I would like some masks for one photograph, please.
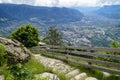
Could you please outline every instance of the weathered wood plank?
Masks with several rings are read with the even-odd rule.
[[[88,52],[82,52],[75,51],[71,52],[71,54],[81,55],[90,56],[96,57],[94,56],[98,57],[107,58],[115,60],[120,60],[120,55],[117,55],[105,54],[94,53]]]
[[[74,56],[72,56],[68,54],[55,53],[51,53],[53,54],[63,56],[70,58],[84,61],[93,63],[98,64],[102,64],[100,65],[107,66],[116,68],[120,68],[120,64],[118,63],[111,62],[99,60],[92,59],[80,57]],[[52,52],[52,51],[51,50],[51,52]]]
[[[67,59],[67,58],[62,58],[60,57],[58,58],[72,63],[77,64],[81,66],[85,66],[86,67],[100,70],[114,74],[116,74],[120,75],[120,71],[118,70],[113,70],[108,68],[97,66],[86,64],[80,62],[76,62],[72,60]],[[60,55],[65,57],[66,56],[67,57],[66,54],[62,54],[62,55],[59,53],[52,53],[50,54]]]
[[[30,48],[33,49],[42,49],[40,48],[46,49],[48,47],[46,46],[37,46]]]
[[[81,50],[94,51],[100,51],[111,52],[120,52],[120,48],[112,48],[98,47],[86,47],[80,46],[76,47],[72,46],[53,46],[49,45],[48,47],[55,49],[64,48],[77,50]],[[120,53],[119,53],[119,54],[120,54]]]
[[[81,62],[77,62],[70,60],[66,60],[75,64],[76,64],[90,68],[95,69],[101,70],[107,72],[114,74],[116,74],[120,75],[120,71],[118,70],[114,70],[102,67],[92,65],[80,63]]]
[[[52,49],[48,49],[48,51],[50,51],[62,53],[68,53],[72,55],[76,54],[77,55],[91,56],[96,57],[94,56],[98,57],[107,58],[115,60],[120,60],[120,55],[116,55],[104,54],[95,53],[87,52],[74,51],[62,50]]]
[[[74,56],[68,55],[68,58],[73,58],[74,59],[81,60],[93,63],[98,64],[102,64],[100,65],[107,66],[116,68],[120,68],[120,64],[118,63],[110,62],[99,60],[90,59],[81,57]]]

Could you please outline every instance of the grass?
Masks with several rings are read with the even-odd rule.
[[[59,78],[61,80],[68,80],[70,79],[66,78],[65,74],[60,73],[58,72],[54,72]]]
[[[4,74],[3,73],[3,67],[0,67],[0,75]]]
[[[103,80],[120,80],[120,76],[110,75],[109,77],[103,78]]]
[[[41,64],[41,63],[34,59],[34,57],[31,57],[31,58],[24,66],[30,71],[35,74],[39,74],[44,72],[48,70]]]
[[[5,80],[14,80],[14,77],[9,70],[5,70],[4,72],[4,76]]]
[[[13,77],[11,73],[10,74],[10,70],[8,70],[6,65],[4,65],[0,67],[0,75],[4,75],[5,79],[6,80],[13,80]]]

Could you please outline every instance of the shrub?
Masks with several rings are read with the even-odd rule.
[[[120,46],[119,47],[119,42],[114,40],[114,41],[111,42],[110,47],[113,48],[119,48]]]
[[[32,80],[34,78],[33,74],[29,71],[27,71],[29,70],[22,65],[23,64],[18,63],[17,64],[13,64],[9,66],[9,69],[11,73],[14,77],[14,80]]]
[[[119,48],[120,46],[119,47],[119,42],[117,41],[112,41],[110,45],[111,48]],[[120,53],[118,52],[108,52],[108,54],[116,55],[120,55]]]
[[[35,46],[38,44],[39,40],[39,33],[38,29],[37,29],[30,24],[26,24],[28,25],[23,25],[19,27],[19,28],[12,32],[12,38],[13,38],[19,41],[25,45],[26,47],[30,47]]]

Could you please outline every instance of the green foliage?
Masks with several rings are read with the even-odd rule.
[[[78,68],[82,71],[85,72],[90,76],[96,77],[97,78],[101,80],[102,80],[103,75],[102,71],[96,70],[91,68],[87,68],[83,66],[84,67],[79,66]]]
[[[70,80],[64,75],[66,74],[62,74],[58,72],[55,72],[55,73],[59,78],[61,80]]]
[[[118,41],[112,41],[110,45],[111,48],[119,48],[120,46]],[[120,53],[116,52],[105,52],[108,54],[116,55],[120,55]]]
[[[111,75],[108,77],[106,77],[101,80],[120,80],[120,77],[115,75]]]
[[[59,31],[55,28],[54,27],[50,27],[43,40],[43,41],[49,45],[62,45],[62,36]]]
[[[1,43],[0,46],[0,66],[2,66],[7,63],[6,54],[5,48]]]
[[[5,80],[14,80],[14,76],[11,74],[10,70],[4,70],[3,73],[4,71]]]
[[[50,78],[40,77],[42,76],[37,76],[36,75],[35,80],[52,80]]]
[[[26,24],[28,25],[23,25],[19,27],[19,28],[12,32],[12,38],[13,38],[19,41],[25,45],[26,47],[30,47],[35,46],[38,44],[39,40],[39,31],[34,27],[30,24]]]
[[[119,42],[117,41],[112,41],[110,45],[111,48],[119,48],[120,46],[119,47]]]
[[[11,73],[14,77],[14,80],[32,80],[34,78],[33,74],[29,71],[27,70],[29,69],[25,68],[22,64],[18,63],[19,64],[14,64],[9,66],[9,69]]]
[[[111,48],[119,48],[120,46],[119,47],[119,42],[117,41],[112,41],[110,45]],[[106,54],[116,55],[120,55],[120,53],[118,52],[106,52]],[[108,59],[104,59],[111,62],[115,62],[120,63],[120,60],[116,60]]]

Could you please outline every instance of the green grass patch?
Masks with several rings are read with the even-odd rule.
[[[54,73],[58,76],[60,80],[68,80],[70,79],[66,78],[65,74],[64,74],[57,72],[52,72]]]
[[[13,76],[10,71],[11,70],[8,70],[6,65],[2,66],[0,68],[0,75],[4,75],[5,80],[13,80],[14,77]]]
[[[43,73],[46,69],[41,63],[34,59],[34,57],[31,57],[31,58],[24,66],[30,71],[35,74]]]
[[[120,76],[111,75],[108,77],[106,77],[101,80],[120,80]]]

